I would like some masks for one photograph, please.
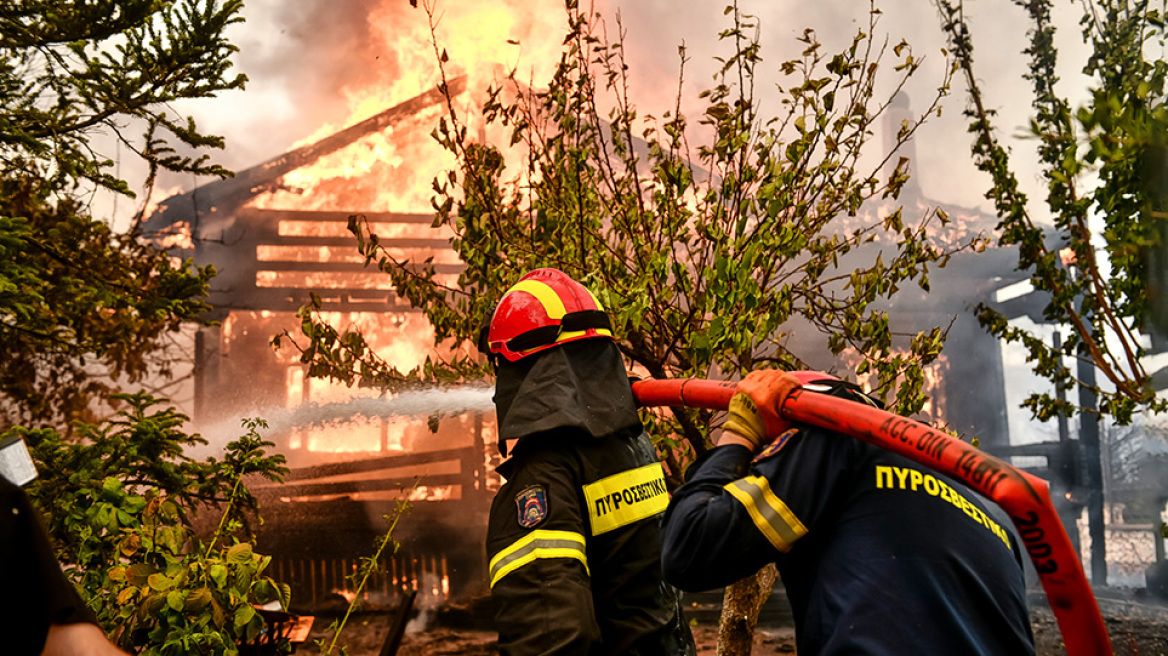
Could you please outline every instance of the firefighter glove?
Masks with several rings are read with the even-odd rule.
[[[789,373],[776,370],[759,370],[750,372],[737,386],[737,393],[733,396],[729,405],[729,416],[722,428],[740,435],[754,444],[756,448],[768,443],[791,426],[780,414],[783,403],[791,392],[801,387],[801,382]]]

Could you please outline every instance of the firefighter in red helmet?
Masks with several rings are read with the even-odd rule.
[[[487,539],[491,595],[495,606],[499,650],[502,655],[563,654],[689,655],[697,652],[676,591],[662,580],[660,517],[669,502],[662,468],[638,417],[624,364],[606,315],[597,299],[583,286],[558,269],[543,268],[526,274],[502,296],[480,338],[480,347],[492,359],[497,377],[495,395],[501,453],[512,456],[497,468],[505,481],[492,502]]]

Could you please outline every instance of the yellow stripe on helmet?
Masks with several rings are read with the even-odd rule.
[[[526,292],[535,297],[541,304],[550,319],[562,320],[567,312],[562,299],[550,286],[543,282],[535,280],[521,280],[510,288],[505,296],[517,292]],[[585,335],[586,331],[571,331],[561,333],[557,339],[557,343]],[[591,291],[584,288],[589,295],[595,305],[596,309],[603,311],[602,305]],[[595,328],[595,334],[612,337],[611,331],[604,328]]]
[[[517,283],[508,291],[507,295],[517,292],[526,292],[535,297],[543,306],[549,318],[554,319],[562,319],[567,312],[563,302],[551,287],[545,283],[534,280],[522,280]]]

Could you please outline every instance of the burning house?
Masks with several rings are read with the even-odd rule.
[[[428,133],[445,106],[437,89],[392,107],[350,127],[226,179],[166,199],[144,224],[144,231],[170,243],[175,254],[218,269],[209,297],[218,326],[200,329],[195,337],[194,422],[199,429],[245,417],[287,417],[289,409],[333,404],[331,421],[287,420],[273,426],[273,438],[293,469],[284,486],[259,488],[266,524],[258,539],[274,557],[274,575],[295,583],[293,598],[310,607],[351,587],[344,579],[371,550],[403,490],[410,491],[414,509],[393,536],[405,547],[384,565],[388,575],[372,581],[372,593],[390,600],[400,591],[415,590],[423,597],[441,597],[482,580],[482,539],[488,502],[488,444],[493,443],[493,416],[485,419],[481,411],[453,413],[432,432],[425,416],[393,411],[393,400],[366,393],[364,409],[338,421],[357,390],[305,376],[295,348],[273,349],[269,342],[279,333],[299,334],[297,312],[315,292],[322,300],[321,310],[334,326],[359,328],[379,355],[403,371],[420,365],[433,350],[433,334],[423,315],[395,296],[386,276],[365,268],[346,227],[349,214],[365,214],[392,253],[414,261],[431,260],[441,277],[456,278],[460,268],[444,230],[431,227],[426,191],[445,160]],[[449,83],[456,96],[466,89],[465,76]],[[367,411],[375,400],[386,412]]]

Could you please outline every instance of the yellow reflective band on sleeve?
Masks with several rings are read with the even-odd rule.
[[[538,559],[563,558],[575,559],[581,562],[588,574],[588,567],[585,549],[586,545],[584,536],[576,532],[562,531],[535,530],[505,548],[493,557],[489,565],[490,583],[491,588],[502,578],[521,567]]]
[[[592,535],[598,535],[652,516],[664,511],[668,507],[669,497],[661,463],[654,463],[606,477],[583,487],[591,525]]]
[[[781,552],[787,552],[795,541],[807,533],[807,529],[786,504],[773,493],[766,478],[759,476],[750,476],[733,482],[724,486],[728,493],[744,505],[754,523],[772,545]]]

